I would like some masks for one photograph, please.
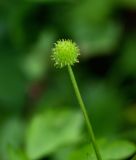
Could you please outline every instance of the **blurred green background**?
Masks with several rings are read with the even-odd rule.
[[[53,64],[50,59],[51,49],[56,40],[63,38],[66,39],[71,39],[79,45],[81,52],[80,63],[75,65],[73,69],[89,114],[101,151],[104,160],[125,160],[134,159],[136,139],[136,0],[30,0],[26,1],[6,0],[0,2],[0,160],[97,160],[90,145],[90,139],[84,123],[83,117],[80,111],[66,68],[60,70],[54,68]]]

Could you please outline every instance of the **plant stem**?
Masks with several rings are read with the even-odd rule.
[[[81,109],[83,113],[84,117],[88,130],[90,134],[91,139],[94,150],[95,150],[96,156],[98,160],[102,160],[101,155],[98,148],[95,137],[92,127],[92,126],[89,119],[85,106],[80,93],[75,77],[72,69],[70,65],[68,67],[68,71],[73,85],[77,99],[79,103]]]

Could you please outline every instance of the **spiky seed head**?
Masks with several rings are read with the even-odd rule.
[[[78,57],[80,53],[79,54],[79,49],[77,45],[75,44],[77,43],[75,43],[70,40],[66,40],[62,39],[63,40],[60,40],[56,42],[54,47],[52,51],[53,52],[52,55],[52,60],[53,60],[56,67],[58,68],[62,68],[69,65],[73,65],[75,63],[79,62],[78,59]]]

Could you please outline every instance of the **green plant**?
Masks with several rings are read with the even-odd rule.
[[[85,121],[89,131],[92,142],[93,147],[95,151],[97,159],[100,160],[102,160],[101,155],[96,142],[95,136],[93,131],[92,126],[89,119],[88,114],[86,110],[86,108],[82,98],[76,81],[73,71],[71,67],[71,65],[74,65],[74,63],[78,62],[79,50],[78,46],[76,44],[69,40],[59,40],[56,44],[55,42],[55,47],[53,49],[52,59],[53,59],[55,66],[58,66],[56,67],[61,68],[67,66],[70,77],[71,80],[74,88],[77,99],[83,113]]]

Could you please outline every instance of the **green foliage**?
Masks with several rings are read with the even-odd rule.
[[[53,39],[54,41],[55,35],[53,30],[48,30],[46,31],[41,33],[36,44],[35,45],[26,56],[23,60],[22,63],[22,69],[28,79],[33,80],[39,80],[37,79],[41,78],[47,73],[49,64],[48,60],[50,56],[49,54],[51,50],[52,43]]]
[[[9,153],[8,151],[9,156],[9,160],[29,160],[24,153],[20,150],[15,150],[11,147],[9,145]]]
[[[115,141],[106,139],[102,139],[98,141],[99,148],[100,148],[103,159],[106,160],[115,159],[113,160],[125,159],[130,157],[134,154],[136,150],[136,146],[134,144],[127,141],[121,140],[117,140]],[[64,153],[66,156],[66,160],[73,160],[75,159],[84,160],[82,159],[86,160],[90,159],[92,160],[96,160],[96,157],[94,151],[92,147],[92,145],[83,145],[82,147],[74,148],[68,148],[59,150],[54,157],[54,160],[63,160],[63,155]]]
[[[80,113],[77,111],[67,109],[59,108],[55,109],[54,107],[54,109],[50,109],[43,112],[33,118],[28,129],[27,137],[26,141],[27,153],[31,160],[32,159],[39,159],[39,158],[52,153],[53,152],[54,152],[59,148],[69,144],[73,145],[73,144],[78,142],[81,138],[82,117]]]
[[[104,160],[115,159],[113,160],[124,159],[130,157],[134,152],[135,154],[135,149],[136,149],[134,145],[126,141],[115,141],[115,142],[102,140],[99,144],[101,149],[102,156]],[[69,160],[73,160],[78,158],[80,160],[85,159],[89,159],[96,160],[95,154],[94,153],[92,149],[90,151],[90,147],[92,146],[88,145],[90,146],[86,146],[82,148],[82,149],[77,152],[79,153],[72,153],[69,159]]]
[[[71,32],[72,32],[74,37],[80,46],[81,47],[81,51],[83,51],[83,54],[80,55],[86,57],[95,56],[96,56],[96,54],[100,55],[104,53],[105,54],[111,54],[110,51],[114,49],[117,46],[120,39],[121,33],[121,25],[118,23],[113,22],[109,22],[103,23],[99,25],[98,24],[94,24],[86,25],[86,24],[82,22],[78,22],[74,21],[73,24]],[[102,51],[104,52],[99,52]],[[78,29],[77,27],[78,25]]]
[[[88,160],[90,156],[95,157],[92,151],[85,145],[89,140],[87,132],[83,127],[85,127],[82,115],[80,115],[78,107],[71,84],[65,69],[58,71],[54,68],[50,58],[52,51],[53,43],[60,39],[72,39],[79,47],[81,51],[80,64],[75,65],[75,74],[85,102],[90,118],[93,123],[93,127],[96,134],[96,138],[100,140],[100,144],[103,155],[107,160],[112,159],[128,159],[134,157],[134,146],[136,143],[136,121],[135,117],[136,109],[136,40],[136,27],[135,23],[136,11],[136,0],[37,0],[21,1],[13,0],[9,1],[1,1],[0,4],[0,160],[27,160],[28,158],[38,160],[44,159],[59,160],[70,159]],[[105,137],[106,140],[101,141]]]
[[[0,140],[0,155],[1,159],[6,160],[4,159],[8,159],[8,150],[9,146],[13,147],[14,148],[18,148],[22,145],[24,138],[24,122],[19,118],[15,116],[14,117],[12,116],[13,117],[8,117],[2,125],[1,123]]]

